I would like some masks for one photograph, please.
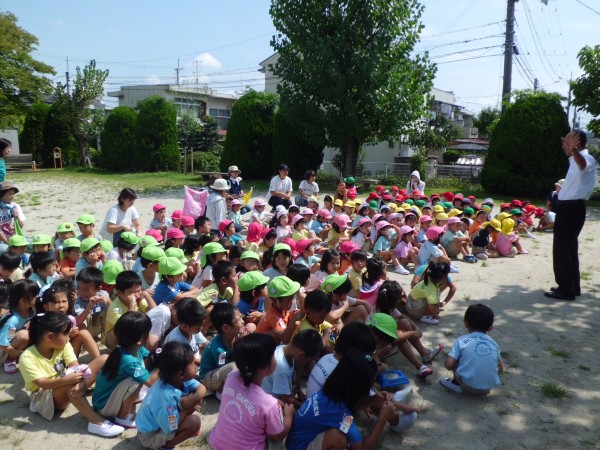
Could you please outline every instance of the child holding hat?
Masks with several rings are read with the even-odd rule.
[[[257,323],[261,321],[265,313],[265,299],[267,296],[267,285],[269,278],[256,269],[255,271],[246,272],[238,281],[238,286],[240,293],[240,300],[236,306],[242,315],[246,323]]]
[[[63,242],[67,239],[74,237],[75,228],[72,223],[65,222],[59,225],[56,230],[54,243],[55,253],[56,260],[60,262],[61,258],[61,252],[63,249]]]

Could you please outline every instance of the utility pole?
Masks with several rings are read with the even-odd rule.
[[[571,72],[571,77],[569,81],[569,89],[568,93],[567,106],[566,111],[567,117],[568,119],[570,114],[571,98],[572,90],[571,86],[572,80],[572,74]]]
[[[538,91],[539,87],[539,81],[536,77],[534,80],[534,87],[533,85],[534,92],[537,91]]]
[[[514,39],[515,6],[515,5],[518,0],[507,0],[506,32],[505,35],[504,70],[503,81],[502,100],[501,113],[504,113],[506,109],[506,104],[509,103],[511,94],[512,74],[512,63]]]
[[[180,61],[178,58],[178,65],[176,69],[174,69],[176,72],[176,84],[179,85],[180,85],[180,81],[179,72],[184,69],[180,68]]]
[[[70,83],[69,64],[69,60],[67,55],[66,60],[67,65],[66,78],[66,84],[67,94],[71,95],[70,94]]]

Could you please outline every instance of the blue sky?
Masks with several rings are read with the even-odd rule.
[[[92,0],[86,1],[0,0],[0,8],[15,13],[22,27],[37,36],[40,42],[36,57],[56,68],[56,81],[64,81],[68,58],[71,73],[94,57],[99,67],[111,70],[106,87],[107,91],[116,90],[122,85],[164,82],[175,82],[175,69],[179,60],[181,82],[207,84],[219,91],[235,93],[249,86],[261,91],[265,84],[257,64],[272,53],[269,42],[275,30],[268,12],[271,0],[187,0],[168,2],[153,0]],[[502,84],[502,50],[506,0],[421,0],[426,8],[422,19],[425,26],[417,51],[428,50],[438,66],[435,84],[438,88],[455,92],[458,103],[476,112],[485,106],[497,106]],[[520,54],[513,70],[513,90],[532,87],[532,78],[538,78],[541,88],[567,95],[567,79],[580,75],[576,55],[584,45],[597,45],[600,14],[585,7],[583,3],[600,12],[599,0],[546,0],[519,0],[516,9],[516,37]],[[584,115],[582,125],[588,120]]]

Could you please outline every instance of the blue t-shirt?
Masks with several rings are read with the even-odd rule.
[[[0,346],[8,347],[13,338],[15,333],[23,328],[29,319],[28,317],[22,317],[14,311],[4,324],[0,330]],[[3,316],[3,318],[6,317],[8,313]]]
[[[41,289],[52,283],[53,280],[50,277],[50,280],[46,279],[43,279],[40,275],[36,273],[32,273],[29,277],[28,279],[35,282],[39,287]],[[51,282],[49,284],[48,280],[49,281]]]
[[[231,355],[227,354],[231,352],[231,349],[227,348],[221,334],[217,334],[208,345],[202,356],[200,367],[199,376],[201,381],[207,373],[226,364]]]
[[[318,235],[323,229],[325,225],[317,220],[313,220],[311,225],[310,228],[313,231]]]
[[[238,309],[244,318],[253,312],[258,312],[265,313],[264,302],[264,298],[261,297],[258,301],[258,304],[256,308],[251,304],[241,299],[236,306]]]
[[[419,250],[418,255],[419,265],[428,264],[432,257],[436,258],[443,255],[442,250],[436,245],[432,242],[428,240],[423,245]]]
[[[346,435],[349,444],[357,444],[362,442],[362,436],[359,429],[355,423],[354,419],[350,410],[345,404],[341,403],[333,402],[326,397],[321,389],[315,394],[306,400],[299,410],[296,412],[292,426],[286,442],[286,446],[287,450],[305,450],[317,435],[330,429],[339,429]]]
[[[273,373],[263,379],[262,388],[265,392],[274,396],[281,395],[290,395],[293,393],[294,375],[294,361],[290,364],[284,354],[285,345],[280,345],[275,349],[274,356],[277,364]]]
[[[490,337],[486,334],[481,332],[474,332],[467,335],[460,336],[455,342],[448,355],[458,361],[456,373],[467,386],[477,389],[491,389],[500,384],[500,380],[498,372],[498,364],[501,358],[500,349],[497,343]]]
[[[416,242],[421,244],[427,241],[426,234],[426,230],[422,228],[421,228],[417,234],[416,237]]]
[[[149,373],[145,368],[143,359],[149,355],[149,351],[145,347],[141,347],[138,351],[137,356],[132,355],[122,348],[114,350],[122,352],[118,370],[116,377],[112,379],[108,379],[108,374],[103,373],[102,370],[98,373],[96,384],[92,399],[93,407],[97,410],[103,409],[108,401],[111,394],[118,384],[127,378],[131,378],[135,381],[141,384],[147,382],[150,377]]]
[[[415,275],[421,277],[419,278],[423,278],[423,275],[428,266],[428,264],[424,264],[420,266],[418,266],[415,270]],[[448,275],[447,278],[447,282],[450,283],[452,282],[450,275]]]
[[[169,302],[173,301],[178,294],[182,292],[187,292],[193,287],[187,283],[182,281],[178,282],[171,286],[167,281],[163,280],[156,286],[153,297],[157,305],[165,302]]]
[[[204,335],[200,332],[192,335],[189,339],[182,333],[180,327],[178,326],[171,331],[166,337],[163,345],[171,341],[178,342],[189,345],[194,353],[195,357],[200,357],[200,349],[204,347],[208,341]]]
[[[91,264],[84,258],[82,257],[77,261],[76,266],[76,273],[75,278],[76,278],[80,271],[87,267],[91,267]],[[103,265],[103,264],[100,260],[96,266],[98,269],[102,269]],[[75,280],[75,287],[76,285],[77,284]]]
[[[182,396],[182,391],[160,379],[151,387],[143,401],[136,416],[136,427],[139,432],[144,433],[154,432],[159,430],[167,434],[175,433],[179,425],[179,413],[177,405]]]
[[[391,246],[391,242],[390,239],[384,236],[379,236],[379,237],[376,242],[373,249],[373,254],[376,255],[380,252],[384,252],[390,250]]]
[[[320,263],[320,259],[316,256],[314,255],[309,257],[308,261],[303,257],[301,256],[297,258],[294,262],[294,263],[303,265],[304,266],[310,268],[314,265]]]

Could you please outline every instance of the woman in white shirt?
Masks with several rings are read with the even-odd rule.
[[[309,197],[313,197],[318,198],[319,190],[318,184],[316,182],[316,171],[308,169],[305,173],[305,179],[300,182],[298,194],[296,197],[296,204],[299,206],[307,206],[307,201]]]
[[[118,199],[118,203],[110,208],[107,213],[101,227],[100,234],[106,239],[110,241],[116,246],[121,234],[126,231],[132,231],[136,232],[138,236],[142,236],[142,228],[138,213],[134,206],[137,195],[133,189],[125,188],[120,193]]]

